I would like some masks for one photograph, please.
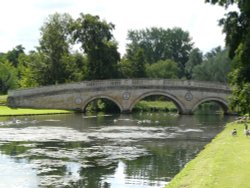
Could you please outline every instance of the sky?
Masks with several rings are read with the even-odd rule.
[[[224,46],[224,36],[222,33],[222,28],[218,26],[218,20],[223,17],[226,11],[223,7],[216,6],[204,3],[205,0],[21,0],[5,0],[1,1],[0,12],[0,52],[6,52],[21,44],[25,48],[27,52],[31,50],[35,50],[35,47],[39,45],[40,29],[49,15],[56,13],[69,13],[72,17],[76,19],[80,13],[98,15],[101,20],[105,20],[114,24],[115,28],[113,34],[119,45],[118,49],[121,54],[125,53],[127,41],[127,34],[128,30],[138,30],[153,27],[161,27],[165,29],[176,27],[181,27],[184,31],[188,31],[194,43],[194,47],[197,47],[205,53],[218,46]]]

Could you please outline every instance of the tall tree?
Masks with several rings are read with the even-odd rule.
[[[69,27],[72,23],[72,19],[70,15],[64,14],[55,13],[55,14],[49,16],[44,24],[41,29],[41,34],[40,45],[38,48],[38,53],[40,54],[42,62],[39,64],[43,64],[43,71],[40,72],[43,78],[41,84],[44,85],[60,83],[64,83],[68,76],[66,68],[67,63],[67,58],[69,55],[69,39],[70,41]]]
[[[238,109],[243,113],[250,113],[250,99],[249,95],[250,89],[250,73],[249,75],[250,69],[250,0],[204,0],[207,2],[214,4],[218,4],[226,8],[233,4],[237,4],[239,11],[230,11],[226,16],[226,17],[220,20],[220,24],[223,26],[223,30],[226,35],[226,44],[229,48],[229,54],[230,58],[232,58],[234,63],[231,75],[231,83],[233,90],[233,94],[231,99],[231,103],[233,108]]]
[[[131,42],[127,46],[126,57],[130,60],[136,53],[138,48],[143,49],[144,53],[145,60],[145,64],[147,63],[152,64],[157,62],[160,60],[165,60],[170,59],[178,63],[178,67],[181,69],[179,77],[183,77],[184,73],[185,65],[188,60],[190,52],[193,48],[193,44],[189,35],[189,33],[184,31],[180,28],[166,29],[153,27],[153,28],[143,30],[135,31],[132,30],[128,32],[128,39]]]
[[[118,63],[120,59],[120,55],[117,50],[118,48],[113,36],[112,31],[115,27],[112,23],[108,23],[105,21],[100,20],[99,16],[95,16],[88,14],[83,14],[81,13],[79,18],[75,22],[72,28],[73,37],[76,42],[80,43],[82,48],[87,55],[88,60],[87,69],[87,79],[102,79],[113,78],[118,77]]]

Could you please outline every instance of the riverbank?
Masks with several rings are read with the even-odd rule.
[[[176,175],[173,179],[165,188],[221,188],[221,187],[225,188],[240,187],[245,188],[250,187],[250,137],[246,137],[244,134],[244,125],[236,123],[229,123],[221,133],[217,135],[215,139],[210,143],[198,154],[196,158],[189,162],[180,173]],[[234,128],[237,129],[237,136],[232,136],[231,132]]]
[[[30,115],[38,115],[55,114],[59,114],[72,113],[72,111],[64,110],[60,110],[42,109],[37,109],[19,108],[11,108],[7,106],[6,107],[7,101],[7,95],[3,95],[5,96],[0,96],[0,116],[13,116]]]

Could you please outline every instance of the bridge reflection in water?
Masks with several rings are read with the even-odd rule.
[[[119,108],[121,113],[130,113],[137,102],[148,96],[156,95],[165,96],[175,104],[180,114],[193,114],[194,110],[202,103],[212,101],[218,103],[223,109],[225,114],[229,113],[228,102],[228,98],[231,94],[230,88],[226,85],[219,83],[194,81],[182,80],[152,79],[118,79],[116,80],[100,80],[86,81],[77,83],[54,85],[36,88],[9,91],[8,96],[8,104],[12,107],[26,107],[37,108],[58,109],[79,110],[83,111],[90,102],[97,99],[107,99],[113,101]]]

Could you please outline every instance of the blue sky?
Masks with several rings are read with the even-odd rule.
[[[77,18],[81,12],[85,14],[88,13],[95,15],[99,15],[101,19],[114,23],[116,28],[113,33],[119,44],[119,50],[122,55],[125,51],[125,45],[127,42],[127,31],[133,29],[143,29],[151,27],[159,27],[166,28],[180,27],[184,30],[189,32],[196,47],[200,48],[204,53],[219,45],[224,46],[224,36],[222,33],[222,28],[218,26],[218,20],[223,17],[226,11],[224,8],[204,3],[204,0],[22,0],[7,0],[1,1],[0,12],[0,52],[6,52],[13,49],[17,45],[22,44],[26,49],[26,51],[34,50],[38,44],[40,36],[40,29],[48,15],[53,14],[56,12],[63,13],[69,13],[73,18]]]

